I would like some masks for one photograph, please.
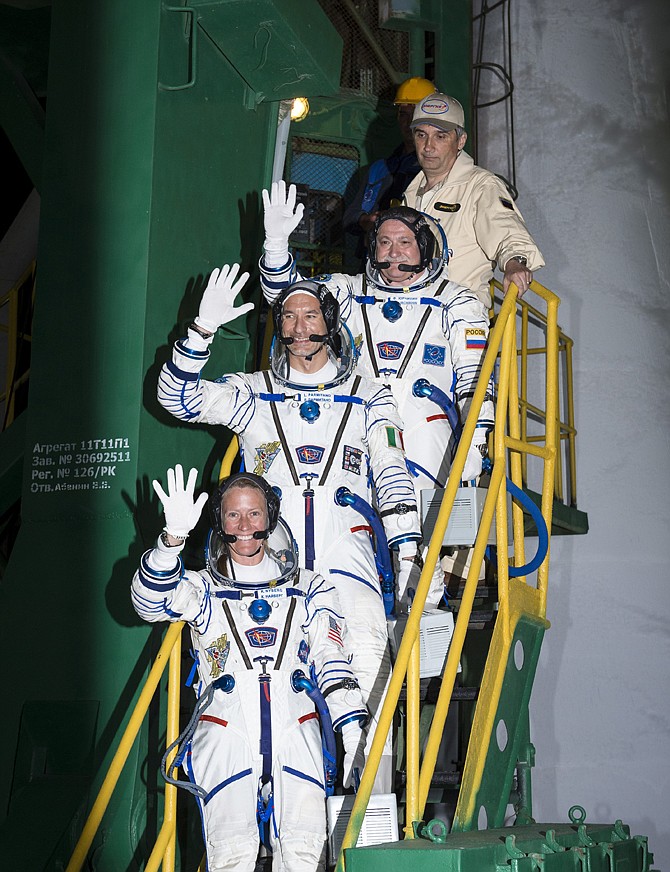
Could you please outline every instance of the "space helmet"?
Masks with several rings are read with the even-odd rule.
[[[326,346],[328,358],[335,366],[334,376],[326,383],[318,386],[328,389],[340,384],[350,376],[356,362],[356,354],[352,334],[346,325],[341,321],[339,303],[320,276],[312,280],[302,280],[287,287],[273,303],[272,310],[274,329],[274,336],[270,352],[270,368],[277,381],[283,385],[305,389],[304,380],[298,384],[291,381],[289,347],[292,340],[282,336],[282,319],[284,306],[289,297],[297,293],[310,294],[317,299],[325,322],[326,330],[325,334],[312,334],[309,338]]]
[[[297,574],[299,568],[297,546],[289,527],[280,516],[280,494],[265,479],[253,473],[243,472],[232,475],[220,483],[211,493],[209,503],[212,525],[208,539],[206,551],[207,566],[215,580],[222,584],[243,589],[252,589],[270,587],[287,583]],[[235,535],[224,533],[221,511],[221,506],[224,495],[235,487],[258,489],[264,496],[267,508],[268,523],[266,529],[254,532],[253,538],[259,540],[259,548],[263,548],[269,560],[264,562],[267,577],[262,577],[249,581],[246,577],[243,581],[236,577],[235,565],[231,558],[229,545],[236,540]]]
[[[399,269],[408,273],[421,273],[427,270],[427,274],[409,284],[410,290],[417,290],[436,280],[445,269],[449,258],[446,236],[442,227],[432,216],[407,206],[398,205],[380,212],[368,236],[368,257],[365,270],[368,283],[377,288],[388,292],[390,286],[383,280],[382,271],[391,264],[379,260],[377,252],[377,237],[382,226],[387,220],[398,220],[408,227],[415,236],[419,250],[419,262],[414,264],[401,264]]]

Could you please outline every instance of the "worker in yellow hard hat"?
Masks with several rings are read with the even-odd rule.
[[[369,167],[366,177],[361,184],[353,201],[347,208],[343,217],[344,229],[351,233],[364,236],[373,227],[379,212],[399,201],[405,189],[419,171],[420,167],[416,158],[414,140],[410,127],[415,106],[428,95],[436,91],[434,83],[422,77],[413,76],[399,84],[393,102],[398,107],[397,116],[402,141],[388,157],[376,161]]]
[[[394,100],[394,105],[398,106],[397,115],[398,123],[405,148],[405,154],[413,154],[415,150],[413,133],[410,127],[415,107],[425,98],[437,90],[433,82],[422,77],[415,76],[405,80],[398,86]],[[405,187],[412,180],[408,179]],[[412,176],[416,175],[417,170]]]

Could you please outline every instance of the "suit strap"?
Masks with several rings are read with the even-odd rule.
[[[234,637],[245,665],[249,669],[253,669],[253,667],[246,650],[244,647],[232,615],[229,604],[223,599],[222,604],[223,608],[232,633]]]
[[[323,486],[329,473],[336,454],[345,428],[352,410],[354,403],[347,403],[346,407],[336,434],[330,454],[323,472],[318,481],[318,486]],[[356,375],[353,384],[351,391],[351,396],[354,396],[360,384],[361,379],[361,375]]]
[[[284,453],[288,467],[295,485],[299,485],[300,483],[293,459],[289,449],[285,434],[279,417],[275,400],[270,400],[270,408],[273,419]],[[268,371],[263,371],[263,375],[269,394],[272,394],[272,385]]]

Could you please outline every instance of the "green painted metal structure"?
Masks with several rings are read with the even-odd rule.
[[[157,371],[186,322],[196,314],[204,274],[223,262],[255,263],[261,242],[260,191],[270,181],[279,99],[337,91],[342,43],[318,5],[298,2],[192,3],[187,11],[158,2],[59,0],[52,5],[47,111],[41,169],[33,171],[42,196],[38,291],[34,325],[29,408],[25,425],[22,525],[1,588],[4,704],[1,722],[0,783],[0,852],[5,868],[28,870],[57,869],[67,862],[100,771],[109,759],[155,647],[156,635],[133,615],[127,586],[140,554],[159,530],[159,517],[149,482],[176,461],[198,466],[207,485],[225,447],[223,433],[174,425],[154,400]],[[95,850],[96,870],[140,869],[152,837],[152,822],[160,791],[154,764],[145,758],[160,738],[148,729],[112,803]],[[210,367],[224,371],[243,369],[249,364],[254,321],[233,325]]]
[[[0,853],[6,868],[39,872],[64,868],[157,645],[161,631],[142,625],[131,610],[128,587],[139,557],[159,530],[159,510],[149,482],[176,461],[200,468],[203,487],[215,476],[226,442],[225,431],[179,426],[156,405],[157,371],[196,310],[205,277],[215,265],[240,261],[253,272],[244,296],[260,301],[254,269],[262,238],[260,191],[271,179],[279,101],[301,95],[311,98],[312,114],[292,134],[354,145],[363,165],[388,152],[398,139],[393,106],[339,90],[342,41],[316,0],[191,0],[188,5],[126,0],[55,0],[50,13],[36,9],[34,50],[46,50],[45,32],[50,30],[46,125],[38,104],[23,97],[12,70],[0,68],[0,121],[42,197],[37,304],[34,324],[29,409],[1,438],[2,512],[16,499],[22,465],[21,529],[0,588],[2,679],[6,688],[0,731]],[[347,860],[353,872],[404,863],[439,864],[445,869],[573,869],[576,854],[591,856],[589,869],[648,869],[644,840],[630,840],[622,827],[586,829],[575,824],[549,834],[517,827],[516,846],[505,831],[451,834],[446,846],[420,839],[387,848],[349,850]],[[142,868],[156,833],[161,738],[153,716],[144,730],[96,840],[91,867],[103,872]],[[410,0],[386,3],[386,27],[410,31],[410,74],[427,74],[462,101],[470,116],[470,0]],[[481,804],[490,810],[488,825],[501,825],[515,767],[526,762],[525,812],[530,815],[531,747],[526,709],[544,626],[519,624],[529,655],[523,670],[511,666],[510,692],[499,705],[509,727],[509,744],[486,765]],[[208,376],[251,366],[259,305],[255,314],[226,328],[224,342],[214,343]],[[22,14],[0,6],[0,21],[11,21],[15,41],[30,43]],[[604,866],[604,857],[633,856],[637,865]],[[35,60],[33,79],[45,78],[46,57]]]
[[[571,811],[572,824],[540,824],[451,834],[447,836],[441,821],[431,821],[421,828],[420,837],[390,846],[382,845],[351,849],[346,852],[346,867],[349,872],[368,872],[372,869],[383,869],[387,872],[405,872],[409,868],[430,872],[526,872],[622,872],[649,869],[653,858],[648,849],[646,837],[631,836],[629,828],[618,821],[613,825],[587,824],[582,819],[583,808],[574,807]]]

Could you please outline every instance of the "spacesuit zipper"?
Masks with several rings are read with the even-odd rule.
[[[314,491],[311,485],[313,475],[306,475],[307,486],[303,492],[305,503],[305,568],[313,571],[315,558],[314,527]]]
[[[254,659],[260,661],[262,670],[259,676],[260,706],[260,745],[259,750],[263,760],[261,780],[265,784],[270,778],[272,770],[272,742],[271,719],[271,693],[270,689],[271,677],[267,670],[268,658],[259,657]]]
[[[272,767],[272,736],[271,713],[271,677],[267,670],[267,666],[269,658],[261,656],[253,659],[261,663],[261,672],[259,676],[260,718],[260,733],[259,750],[262,760],[262,769],[259,781],[257,797],[257,818],[261,842],[269,847],[268,829],[272,820],[276,838],[277,834],[276,824],[274,820],[274,805]],[[269,791],[265,788],[269,785]]]

